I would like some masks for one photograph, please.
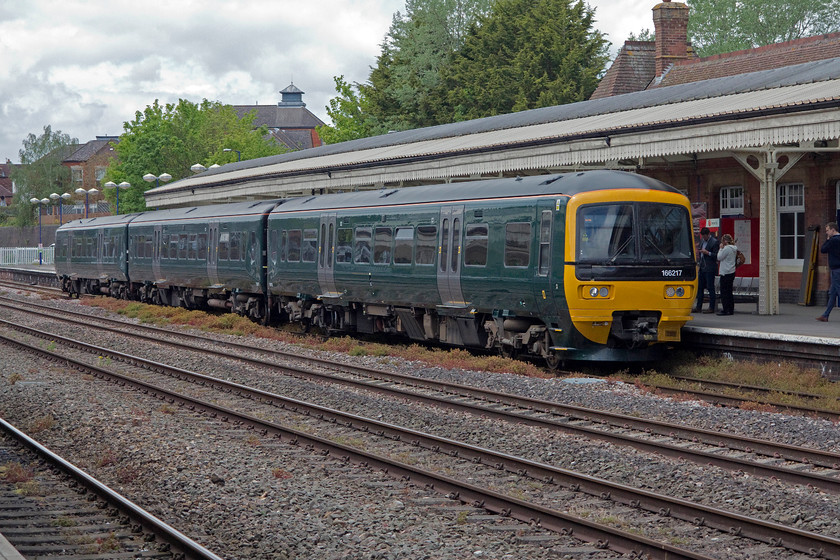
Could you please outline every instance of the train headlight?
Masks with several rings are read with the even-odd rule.
[[[606,287],[601,287],[599,291],[599,293],[600,297],[604,297],[604,298],[608,297],[609,293],[609,289]]]
[[[593,286],[589,289],[589,293],[590,297],[594,298],[598,296],[599,291],[598,288]]]
[[[685,289],[682,287],[677,287],[676,290],[676,296],[679,297],[684,297],[685,293]]]
[[[666,288],[666,297],[668,297],[670,298],[675,296],[676,292],[675,288],[670,286]]]
[[[666,286],[665,294],[666,298],[683,298],[687,295],[685,286]]]

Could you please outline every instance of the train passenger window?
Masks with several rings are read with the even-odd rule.
[[[242,256],[241,245],[241,232],[231,232],[230,236],[230,240],[229,259],[232,261],[237,261],[241,260]]]
[[[402,227],[396,229],[394,252],[394,264],[412,264],[412,256],[414,241],[414,227]]]
[[[543,211],[541,214],[540,229],[538,275],[545,276],[549,275],[550,265],[551,224],[552,216],[552,211]]]
[[[364,227],[362,228],[356,228],[355,233],[354,256],[354,263],[359,264],[369,264],[371,260],[371,246],[372,230],[368,227]]]
[[[337,242],[336,255],[335,259],[336,263],[350,263],[352,256],[352,229],[348,228],[339,228],[337,231]]]
[[[206,260],[207,255],[208,243],[208,237],[206,233],[201,233],[197,235],[197,256],[198,260]]]
[[[374,263],[386,265],[391,263],[391,255],[393,235],[393,230],[389,227],[378,227],[375,229],[374,252]]]
[[[301,230],[288,230],[288,243],[287,258],[288,262],[299,262],[301,259],[301,246],[302,234]]]
[[[249,234],[248,251],[247,249],[248,257],[248,262],[254,265],[257,261],[257,247],[256,234],[254,231],[250,231]]]
[[[457,272],[461,249],[460,243],[461,227],[459,218],[455,218],[453,221],[453,236],[451,260],[451,271]]]
[[[449,219],[444,219],[442,225],[440,259],[439,266],[441,272],[445,272],[447,269],[449,238]]]
[[[434,265],[435,259],[437,252],[437,227],[432,225],[417,226],[417,233],[415,257],[415,263],[418,265]]]
[[[186,260],[188,257],[188,235],[185,233],[181,233],[178,238],[178,251],[177,258],[181,260]]]
[[[281,234],[280,249],[280,261],[283,262],[287,260],[288,235],[288,232],[284,229]]]
[[[530,263],[531,223],[523,222],[518,223],[510,223],[506,224],[505,250],[504,263],[506,267],[527,267]]]
[[[145,249],[145,257],[150,258],[154,257],[153,256],[153,240],[151,236],[145,238],[145,243],[144,241]]]
[[[318,234],[318,230],[314,228],[310,229],[305,229],[303,232],[303,240],[301,261],[313,263],[316,262]]]
[[[218,255],[218,260],[228,260],[229,258],[230,232],[222,232],[219,234]]]
[[[278,261],[279,252],[278,241],[278,236],[279,232],[275,229],[271,229],[269,232],[269,255],[270,261],[272,265],[276,265]]]
[[[189,234],[188,240],[187,255],[188,260],[197,260],[197,234]]]
[[[486,266],[487,262],[488,242],[488,224],[470,224],[466,226],[465,238],[464,259],[465,266]]]
[[[168,259],[177,259],[178,239],[177,234],[170,234],[168,237]]]

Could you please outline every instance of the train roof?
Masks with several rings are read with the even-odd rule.
[[[260,214],[267,214],[283,200],[260,200],[219,205],[197,206],[163,210],[143,213],[138,215],[131,222],[131,226],[136,225],[160,222],[177,221],[197,219],[204,220],[216,218],[221,219]]]
[[[57,232],[85,229],[95,229],[104,227],[123,226],[142,214],[138,213],[131,214],[124,214],[109,216],[103,216],[83,219],[66,222],[58,228]]]
[[[319,210],[334,208],[346,208],[428,203],[436,203],[529,196],[554,196],[561,195],[572,196],[578,193],[609,189],[639,189],[664,191],[678,193],[677,189],[657,180],[633,173],[608,170],[594,170],[583,172],[473,181],[454,184],[450,183],[444,184],[321,195],[291,199],[274,209],[273,213],[282,213],[292,211]]]

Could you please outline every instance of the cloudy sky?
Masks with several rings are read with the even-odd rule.
[[[307,108],[328,123],[325,107],[335,94],[333,76],[344,75],[349,82],[365,81],[395,12],[404,10],[405,0],[167,0],[112,0],[103,3],[84,0],[0,0],[0,159],[18,163],[23,140],[30,132],[40,136],[46,124],[85,143],[99,135],[120,135],[124,124],[157,99],[166,104],[182,98],[195,102],[207,99],[228,104],[274,104],[281,98],[278,92],[292,82],[303,91]],[[630,33],[653,27],[651,10],[656,0],[587,0],[596,10],[596,28],[607,34],[615,52]]]

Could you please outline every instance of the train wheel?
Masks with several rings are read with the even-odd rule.
[[[549,370],[554,371],[558,370],[561,365],[562,365],[563,361],[559,355],[551,353],[545,357],[546,364]]]
[[[515,359],[517,355],[517,349],[510,345],[500,344],[499,349],[500,355],[505,358]]]

